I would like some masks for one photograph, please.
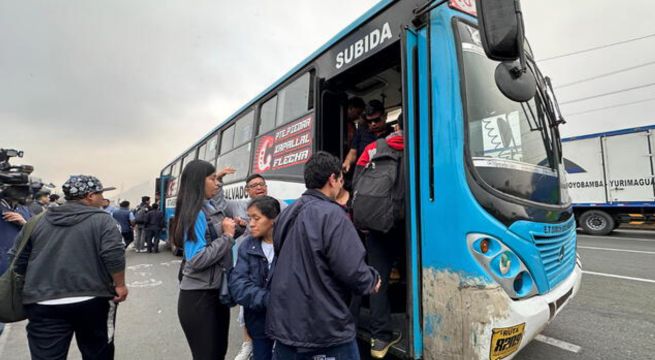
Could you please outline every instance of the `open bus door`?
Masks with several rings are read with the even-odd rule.
[[[406,262],[407,266],[407,313],[408,317],[407,332],[407,358],[419,359],[423,357],[423,343],[422,294],[421,276],[422,272],[421,259],[421,224],[420,220],[421,188],[421,172],[429,169],[420,165],[424,161],[425,153],[421,153],[420,149],[421,143],[427,142],[421,127],[427,123],[427,97],[418,96],[429,92],[420,91],[427,87],[428,76],[419,76],[427,73],[427,27],[416,29],[406,27],[402,36],[402,72],[404,128],[406,145],[404,154],[407,180],[406,185],[406,233],[408,258]]]

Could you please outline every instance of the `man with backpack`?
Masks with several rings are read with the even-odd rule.
[[[135,217],[135,251],[139,253],[146,251],[145,246],[145,229],[146,215],[150,208],[149,201],[150,203],[150,196],[142,196],[142,201],[134,211]]]
[[[377,140],[366,147],[356,164],[352,203],[354,224],[361,230],[367,232],[366,241],[368,264],[379,272],[382,280],[380,291],[370,296],[371,324],[371,357],[379,359],[384,358],[391,346],[399,342],[402,335],[399,331],[394,332],[391,319],[391,307],[387,292],[393,263],[398,254],[404,254],[404,164],[403,160],[404,142],[402,130],[402,119],[398,117],[399,130],[382,139]]]
[[[392,132],[392,128],[386,122],[386,117],[384,105],[380,100],[375,99],[370,101],[365,111],[365,123],[358,127],[352,139],[350,149],[347,154],[342,166],[344,173],[348,173],[351,169],[351,165],[360,157],[367,146],[378,139],[383,139]]]
[[[145,217],[146,219],[144,225],[145,236],[147,248],[147,252],[150,253],[152,252],[157,253],[159,252],[159,246],[160,234],[164,227],[164,215],[158,203],[155,202],[151,210],[146,213]]]

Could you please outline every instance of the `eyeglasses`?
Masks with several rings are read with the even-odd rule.
[[[374,123],[381,122],[383,120],[382,117],[377,117],[379,118],[371,119],[367,119],[367,123],[372,123],[376,122]]]
[[[260,182],[258,183],[254,183],[246,186],[246,188],[251,189],[258,188],[262,188],[267,186],[266,183]]]

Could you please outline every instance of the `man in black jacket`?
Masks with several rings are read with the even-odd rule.
[[[159,240],[160,234],[164,226],[164,215],[158,203],[154,203],[151,210],[146,213],[144,227],[147,250],[148,253],[154,252],[155,253],[159,253]]]
[[[85,359],[114,359],[114,329],[117,303],[124,301],[129,293],[125,284],[125,257],[120,233],[113,218],[100,208],[104,201],[103,192],[115,188],[104,188],[98,179],[92,176],[79,175],[70,177],[63,187],[67,203],[59,207],[49,209],[36,225],[26,248],[17,260],[16,271],[25,274],[23,301],[28,319],[27,332],[29,347],[33,359],[62,359],[66,357],[74,333],[79,349]]]
[[[343,177],[339,159],[326,152],[316,152],[305,165],[304,176],[307,190],[300,199],[279,215],[274,234],[274,243],[277,261],[271,284],[271,293],[267,311],[267,334],[276,340],[275,355],[276,359],[315,358],[360,359],[355,338],[356,332],[354,320],[349,310],[348,301],[351,294],[364,295],[379,291],[380,283],[378,272],[365,263],[365,250],[354,227],[343,209],[334,201],[343,185]]]

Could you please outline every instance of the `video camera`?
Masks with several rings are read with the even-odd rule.
[[[9,160],[14,157],[23,157],[23,151],[19,151],[12,149],[0,149],[0,198],[22,202],[26,200],[30,194],[30,179],[29,175],[33,172],[34,167],[30,165],[11,165]]]

